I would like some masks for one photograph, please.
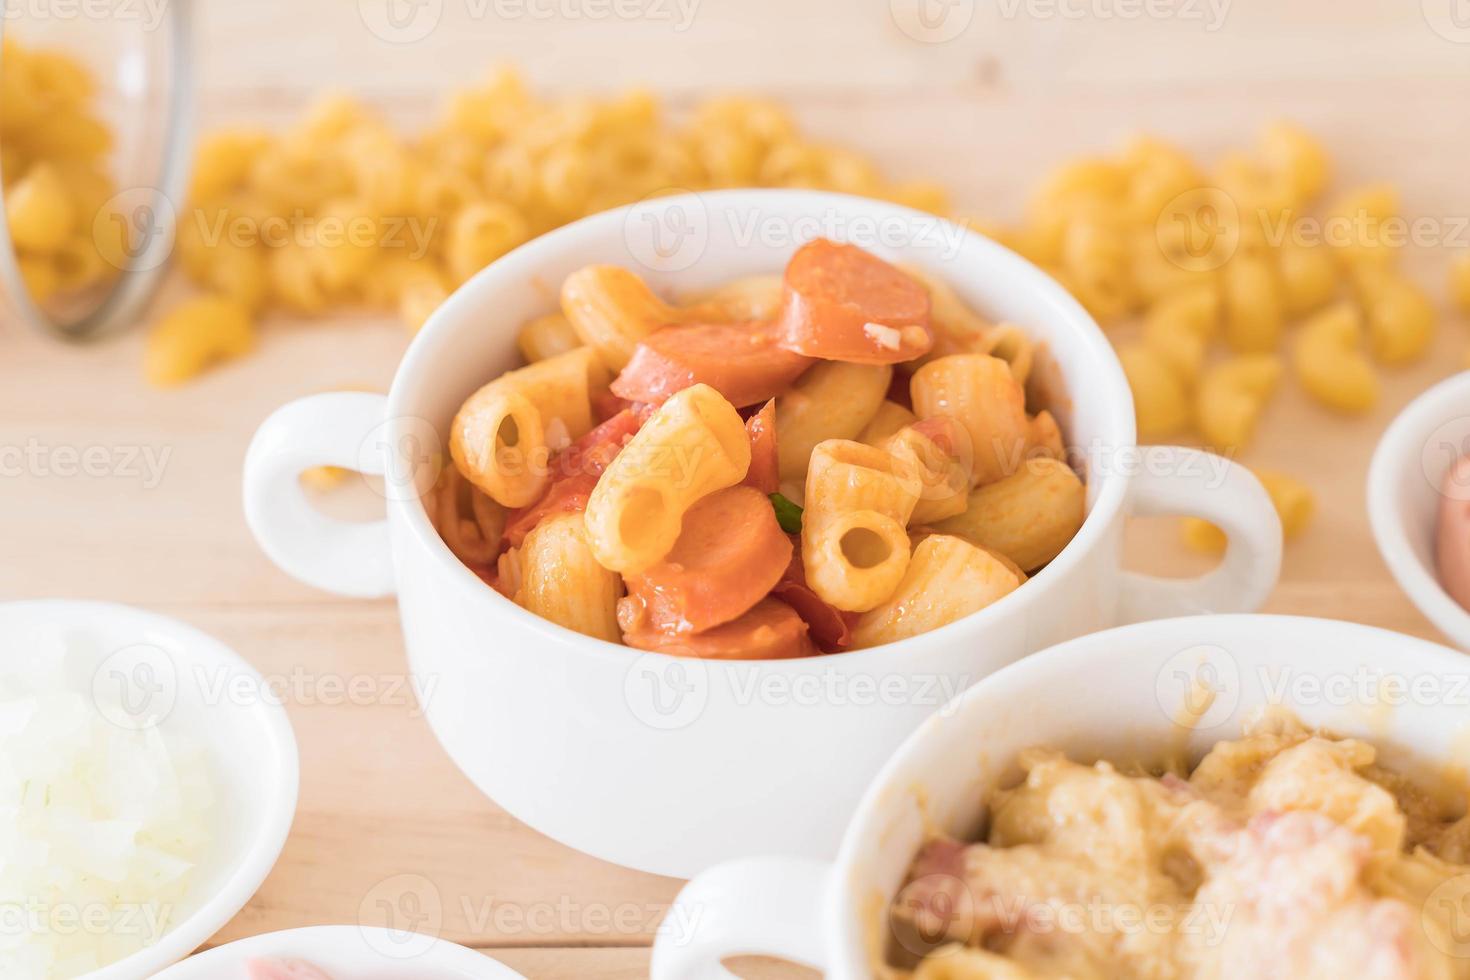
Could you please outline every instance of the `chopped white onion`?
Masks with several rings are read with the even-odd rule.
[[[0,976],[10,980],[65,980],[105,966],[155,943],[172,925],[192,872],[210,842],[211,780],[204,751],[155,725],[136,729],[114,725],[94,704],[88,682],[84,637],[38,634],[0,639]]]

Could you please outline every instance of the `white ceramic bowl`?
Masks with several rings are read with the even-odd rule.
[[[521,975],[491,958],[451,942],[379,928],[342,925],[302,928],[249,937],[196,955],[159,974],[154,980],[245,980],[244,962],[256,958],[304,959],[338,980],[520,980]]]
[[[1410,403],[1393,421],[1380,440],[1368,471],[1367,496],[1371,525],[1378,548],[1393,575],[1415,606],[1445,635],[1461,649],[1470,649],[1470,614],[1442,588],[1436,570],[1435,541],[1444,477],[1456,459],[1470,452],[1470,372],[1462,372],[1434,386]]]
[[[325,394],[286,405],[261,426],[246,457],[244,498],[247,520],[264,550],[288,572],[311,584],[352,595],[398,594],[409,658],[431,727],[456,762],[485,793],[530,826],[585,852],[643,870],[684,876],[731,856],[768,851],[830,856],[865,782],[902,739],[955,691],[1038,648],[1123,621],[1189,612],[1254,610],[1275,584],[1280,558],[1280,525],[1265,493],[1247,471],[1207,454],[1164,446],[1137,451],[1130,391],[1109,342],[1078,304],[1052,280],[1006,248],[928,215],[878,201],[812,192],[730,191],[657,200],[580,221],[525,245],[477,275],[439,308],[412,345],[387,396]],[[1019,590],[961,622],[890,646],[807,660],[738,663],[682,660],[589,639],[530,614],[497,594],[454,558],[433,529],[418,499],[454,412],[469,392],[517,362],[514,338],[524,321],[553,307],[562,278],[590,262],[634,266],[658,289],[691,291],[753,274],[780,272],[799,243],[823,232],[864,246],[885,257],[926,267],[981,311],[1024,325],[1049,346],[1068,390],[1054,406],[1088,470],[1088,520],[1063,553]],[[1199,513],[1227,529],[1232,542],[1220,568],[1200,579],[1159,581],[1121,571],[1121,531],[1129,513]],[[350,525],[325,521],[303,496],[296,477],[303,468],[329,463],[387,476],[387,522]]]
[[[157,943],[86,976],[86,980],[144,980],[193,951],[225,925],[249,901],[274,865],[292,825],[297,798],[299,766],[295,739],[284,708],[267,696],[262,678],[246,661],[212,637],[170,618],[121,605],[74,600],[36,600],[0,604],[0,635],[11,637],[58,627],[76,633],[82,675],[96,685],[125,685],[124,712],[103,716],[120,725],[152,725],[206,746],[215,800],[211,815],[213,839],[169,928]]]
[[[712,869],[685,886],[668,920],[695,922],[694,930],[659,936],[652,958],[652,980],[710,980],[732,976],[718,964],[725,955],[762,953],[790,958],[823,970],[830,980],[872,978],[870,952],[887,941],[886,911],[930,827],[964,839],[975,839],[990,792],[1019,778],[1015,757],[1025,748],[1052,745],[1088,761],[1104,758],[1158,760],[1181,749],[1195,761],[1217,741],[1239,737],[1245,718],[1265,704],[1283,704],[1312,726],[1366,739],[1380,748],[1380,761],[1418,776],[1457,779],[1466,772],[1465,739],[1470,714],[1470,659],[1453,650],[1385,630],[1333,621],[1271,616],[1210,616],[1158,621],[1093,634],[1028,657],[977,684],[915,732],[872,782],[847,829],[835,863],[778,858],[745,858]],[[1200,684],[1215,692],[1214,700],[1194,727],[1179,724],[1202,705]]]

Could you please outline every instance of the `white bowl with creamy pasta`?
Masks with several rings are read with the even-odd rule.
[[[855,810],[835,862],[776,857],[735,859],[696,878],[680,893],[670,917],[698,912],[710,926],[657,941],[652,980],[697,980],[721,975],[721,957],[762,952],[815,966],[834,979],[1017,977],[1247,976],[1420,978],[1465,976],[1470,968],[1460,909],[1470,886],[1465,720],[1470,701],[1470,661],[1453,649],[1367,626],[1295,617],[1235,615],[1188,617],[1116,628],[1062,644],[998,671],[929,719],[887,763]]]
[[[1110,344],[1080,306],[1045,274],[1003,247],[938,218],[883,202],[815,192],[728,191],[653,200],[593,217],[538,238],[494,263],[450,297],[415,339],[387,397],[357,393],[320,395],[286,405],[262,425],[246,458],[245,516],[262,547],[284,570],[306,583],[350,596],[398,595],[411,669],[427,695],[426,717],[445,748],[476,785],[522,821],[573,847],[623,865],[685,876],[731,856],[768,850],[829,856],[868,776],[901,739],[953,693],[1037,648],[1122,622],[1192,612],[1253,610],[1274,586],[1280,559],[1279,521],[1255,478],[1220,458],[1175,446],[1137,449],[1131,395]],[[870,648],[785,659],[701,659],[596,639],[578,609],[596,598],[575,579],[540,578],[536,604],[506,584],[507,568],[471,567],[445,542],[426,507],[452,449],[455,472],[474,456],[451,439],[451,421],[501,375],[521,365],[525,325],[554,311],[591,266],[615,266],[634,272],[658,301],[684,304],[734,280],[781,274],[806,242],[835,238],[948,285],[961,302],[992,323],[1012,324],[1037,362],[1031,370],[1072,468],[1085,483],[1085,518],[1066,544],[964,618],[927,620],[920,636],[869,631]],[[1120,548],[1127,515],[1195,513],[1224,528],[1232,540],[1220,567],[1201,579],[1160,581],[1121,570]],[[297,485],[300,471],[323,463],[386,475],[387,520],[354,526],[325,520]],[[543,380],[522,393],[516,438],[584,431],[586,408],[571,425],[540,425],[560,381]],[[584,521],[562,522],[575,536],[643,526],[629,505],[600,509],[594,492]],[[661,414],[735,414],[696,385],[669,397],[633,439],[654,428]],[[923,338],[890,323],[858,323],[858,344],[900,353]],[[486,481],[510,505],[535,498],[534,489]],[[821,386],[840,412],[848,389],[837,371]],[[768,598],[742,616],[791,616]],[[945,594],[942,577],[920,600]],[[745,471],[744,450],[725,482]],[[774,409],[781,446],[782,394]]]
[[[1461,483],[1453,483],[1452,469],[1470,450],[1470,372],[1461,372],[1435,385],[1412,401],[1387,428],[1374,454],[1367,479],[1367,500],[1371,525],[1377,546],[1396,581],[1414,604],[1449,639],[1463,649],[1470,649],[1470,613],[1447,588],[1436,552],[1450,543],[1440,541],[1441,534],[1456,534],[1458,552],[1470,551],[1470,531],[1463,525],[1445,527],[1449,507],[1462,511],[1470,490]],[[1466,584],[1462,573],[1457,589],[1463,596]]]

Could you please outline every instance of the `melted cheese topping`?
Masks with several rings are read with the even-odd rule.
[[[1226,980],[1232,978],[1431,980],[1470,977],[1470,935],[1461,919],[1470,905],[1470,821],[1399,776],[1376,766],[1376,749],[1366,742],[1328,737],[1281,722],[1216,746],[1186,778],[1122,772],[1105,762],[1086,767],[1050,750],[1023,753],[1024,782],[993,799],[988,838],[974,845],[938,838],[924,847],[891,911],[891,960],[918,980],[1065,978],[1072,980]]]

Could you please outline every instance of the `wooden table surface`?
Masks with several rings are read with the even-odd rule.
[[[908,0],[854,4],[847,0],[646,0],[643,18],[597,19],[572,0],[529,4],[547,18],[466,0],[427,0],[441,20],[421,40],[392,44],[368,29],[382,4],[272,0],[200,5],[201,123],[283,119],[328,84],[358,91],[407,124],[424,118],[438,94],[476,78],[495,60],[517,60],[536,83],[558,93],[645,83],[668,94],[676,112],[703,91],[737,87],[784,99],[811,132],[864,149],[895,175],[938,178],[969,214],[1012,217],[1037,171],[1071,154],[1114,147],[1130,132],[1150,129],[1208,156],[1248,142],[1263,121],[1288,114],[1321,133],[1340,161],[1341,185],[1382,177],[1403,187],[1407,213],[1451,225],[1470,210],[1465,158],[1470,129],[1470,30],[1448,19],[1453,0],[1389,0],[1376,3],[1163,0],[1155,17],[1123,18],[1129,0],[952,2],[934,9],[970,22],[946,43],[920,43],[902,31]],[[275,929],[359,920],[359,910],[405,889],[437,891],[443,915],[423,927],[489,952],[533,978],[644,977],[654,928],[680,882],[606,865],[540,837],[478,794],[451,764],[400,692],[404,653],[393,603],[340,600],[300,586],[276,570],[251,542],[240,509],[241,458],[254,426],[283,401],[338,386],[386,386],[408,337],[386,317],[268,323],[259,353],[176,392],[151,391],[140,382],[141,334],[78,348],[36,337],[7,317],[0,349],[0,447],[31,447],[25,466],[0,478],[0,596],[69,596],[124,601],[173,615],[221,637],[268,675],[304,677],[288,707],[303,753],[300,811],[280,862],[251,903],[211,944]],[[1247,461],[1280,467],[1309,481],[1321,499],[1316,523],[1291,549],[1269,611],[1342,618],[1433,637],[1433,630],[1392,583],[1372,544],[1363,506],[1366,462],[1387,421],[1419,390],[1463,364],[1467,327],[1447,314],[1431,358],[1387,377],[1384,401],[1368,418],[1345,422],[1314,408],[1291,383],[1273,404]],[[1136,529],[1130,547],[1152,570],[1197,570],[1167,527]],[[1443,304],[1446,247],[1419,250],[1408,265]],[[65,475],[67,453],[101,446],[114,463],[105,476]],[[368,676],[373,696],[339,704],[330,683]],[[795,977],[804,971],[746,961],[746,976]],[[659,15],[683,9],[692,15],[686,27]]]

